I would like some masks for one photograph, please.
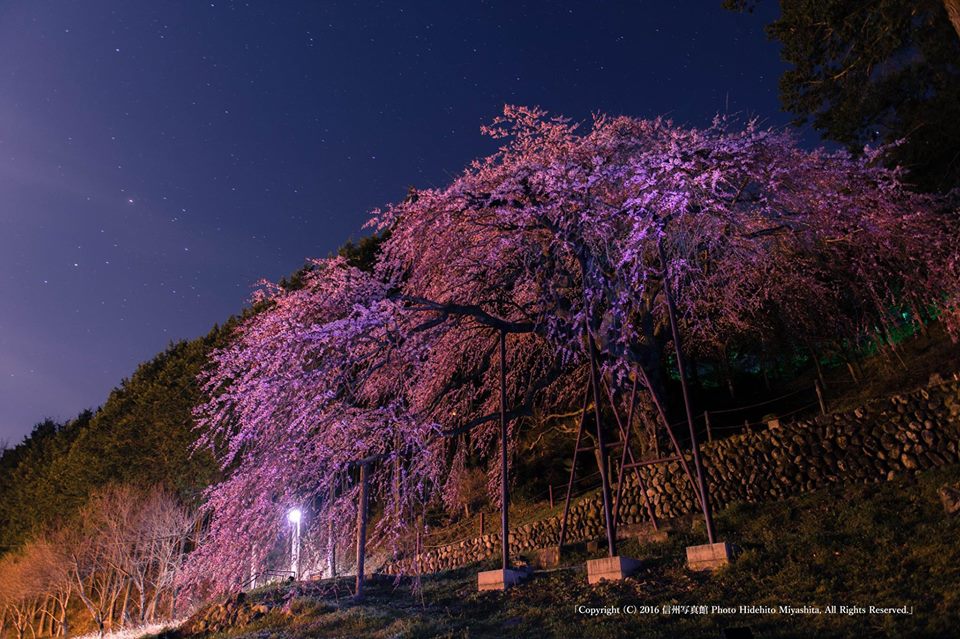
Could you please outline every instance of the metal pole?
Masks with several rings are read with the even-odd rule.
[[[500,367],[500,436],[501,458],[501,521],[502,569],[506,570],[510,568],[509,551],[509,533],[508,510],[509,505],[508,482],[507,433],[506,404],[506,368],[505,364],[506,352],[505,332],[501,330],[499,337]]]
[[[700,492],[701,502],[709,544],[714,544],[715,530],[709,500],[709,494],[703,471],[688,390],[684,364],[674,301],[671,291],[666,257],[661,241],[658,245],[663,271],[663,283],[677,362],[685,411],[691,439],[692,454]]]
[[[590,329],[589,322],[585,317],[586,337],[589,346],[591,386],[594,403],[594,414],[596,423],[597,441],[599,449],[599,470],[601,475],[603,504],[608,545],[608,556],[613,557],[617,555],[616,548],[616,536],[615,529],[616,525],[613,519],[609,479],[607,469],[608,460],[599,406],[600,402],[600,395],[598,387],[597,356],[595,344]]]
[[[300,564],[300,520],[298,518],[294,525],[292,545],[291,569],[294,574],[295,580],[299,580],[300,574],[299,566]]]

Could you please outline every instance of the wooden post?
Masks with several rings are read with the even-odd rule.
[[[854,383],[859,385],[859,381],[856,374],[855,370],[851,362],[847,361],[846,364],[849,373]]]
[[[603,508],[608,547],[608,556],[613,557],[617,556],[616,539],[616,524],[613,518],[612,499],[607,464],[607,450],[605,442],[599,405],[600,400],[596,346],[590,329],[589,320],[585,317],[586,338],[588,342],[590,362],[590,376],[591,392],[594,399],[594,415],[596,423],[597,445],[599,452],[598,464],[601,477],[601,489],[603,500]]]
[[[705,410],[704,413],[704,417],[706,429],[707,438],[708,442],[713,442],[711,423],[710,419],[709,412]]]
[[[333,521],[331,517],[328,522],[328,529],[327,533],[328,539],[328,550],[327,554],[329,575],[331,579],[336,578],[337,574],[336,567],[336,542]],[[331,507],[333,503],[336,495],[336,486],[334,481],[330,487],[330,494],[329,496]]]
[[[363,598],[365,550],[367,526],[367,505],[368,497],[367,493],[368,475],[368,463],[364,463],[360,465],[360,493],[358,499],[357,530],[357,536],[356,559],[357,568],[355,590],[355,597],[358,601]]]
[[[618,426],[623,444],[617,482],[617,491],[614,506],[614,521],[619,522],[625,478],[625,470],[628,466],[633,469],[638,488],[643,498],[646,509],[654,530],[659,530],[659,525],[648,495],[645,484],[640,474],[636,459],[630,447],[630,436],[632,432],[633,417],[636,404],[636,393],[639,376],[633,373],[633,385],[630,396],[630,402],[625,426],[621,420],[612,389],[608,386],[607,391],[613,413]],[[629,457],[630,464],[625,463]]]
[[[644,384],[650,392],[650,396],[659,415],[660,419],[663,423],[664,429],[676,454],[677,460],[690,483],[698,504],[700,504],[702,497],[697,482],[688,465],[679,444],[667,418],[667,414],[653,389],[648,375],[641,365],[634,370],[642,376]],[[656,427],[654,424],[654,432],[656,432]],[[657,458],[661,457],[658,453]]]
[[[549,503],[551,511],[554,507],[554,499],[552,485],[548,485]]]
[[[826,381],[823,375],[822,369],[819,358],[819,354],[813,346],[808,344],[808,349],[815,366],[818,383],[824,388],[828,387]]]
[[[558,541],[558,556],[562,553],[562,549],[565,537],[573,484],[575,477],[577,459],[584,428],[589,400],[590,395],[588,386],[585,391],[583,403],[575,443],[573,457],[564,504],[563,514],[561,520],[561,526]]]
[[[505,360],[506,354],[505,332],[501,330],[499,343],[500,361],[500,436],[501,458],[501,525],[502,569],[507,571],[510,567],[509,552],[509,530],[508,511],[509,505],[508,482],[507,426],[506,411],[506,384],[505,380],[506,372]]]
[[[821,385],[819,380],[815,380],[815,389],[819,404],[822,415],[827,415],[827,412],[822,389]]]
[[[336,569],[336,552],[333,521],[331,519],[328,523],[328,567],[330,578],[336,578],[337,574]]]
[[[478,514],[480,515],[479,522],[479,535],[482,537],[484,534],[485,527],[484,522],[484,514],[482,511]]]
[[[671,291],[667,262],[661,240],[658,244],[659,254],[663,268],[663,284],[669,318],[680,380],[685,412],[690,434],[693,460],[698,482],[702,508],[708,540],[710,544],[715,543],[715,531],[709,498],[708,486],[704,474],[699,449],[687,385],[685,367],[676,315],[675,303]]]

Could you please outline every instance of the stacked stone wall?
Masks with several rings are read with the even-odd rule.
[[[797,422],[760,432],[742,434],[703,445],[702,456],[711,492],[711,502],[716,509],[737,501],[754,502],[779,499],[839,483],[881,482],[903,474],[958,462],[958,441],[960,437],[960,383],[950,382],[873,402],[855,410]],[[695,509],[694,492],[679,462],[639,468],[648,496],[659,520],[679,517]],[[435,548],[420,554],[420,571],[434,572],[458,567],[499,555],[500,534],[491,534]],[[605,535],[600,495],[593,494],[572,504],[568,524],[567,539],[572,542],[596,539]],[[515,527],[510,534],[511,553],[557,545],[559,536],[560,516]],[[626,479],[620,516],[621,524],[640,524],[648,519],[639,487],[632,473]],[[389,564],[382,569],[390,573],[411,569],[413,565]]]

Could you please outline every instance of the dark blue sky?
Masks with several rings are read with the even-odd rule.
[[[297,269],[308,256],[325,256],[351,237],[357,238],[370,209],[401,198],[409,186],[441,185],[470,161],[494,148],[478,131],[508,103],[535,105],[582,120],[595,111],[642,116],[665,114],[682,123],[701,124],[723,110],[758,116],[774,126],[787,123],[775,96],[782,62],[762,31],[777,3],[763,3],[755,15],[736,15],[720,9],[721,0],[594,2],[216,2],[7,0],[0,5],[0,439],[16,442],[44,417],[65,418],[102,403],[113,386],[172,340],[196,337],[241,308],[258,278],[276,279]]]

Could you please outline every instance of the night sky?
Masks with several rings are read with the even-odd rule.
[[[762,31],[777,3],[764,2],[753,16],[722,11],[721,0],[597,2],[217,2],[7,0],[0,4],[0,439],[14,444],[44,417],[66,419],[103,403],[112,387],[172,341],[196,337],[241,309],[258,279],[290,275],[307,257],[328,255],[349,238],[360,238],[369,210],[402,198],[409,186],[438,186],[496,145],[478,132],[507,103],[537,105],[582,121],[595,111],[640,116],[666,115],[681,123],[704,124],[719,111],[755,115],[772,126],[788,123],[777,102],[777,79],[785,66]]]

